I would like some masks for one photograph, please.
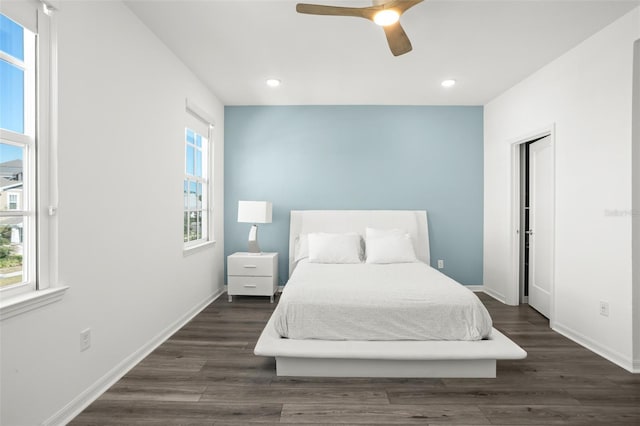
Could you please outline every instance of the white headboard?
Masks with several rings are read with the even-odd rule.
[[[360,210],[308,210],[304,211],[291,211],[290,224],[289,257],[289,276],[293,272],[295,265],[294,255],[298,235],[314,232],[324,232],[333,233],[356,232],[363,236],[367,227],[383,229],[391,229],[396,228],[405,230],[411,235],[417,258],[425,263],[430,264],[429,240],[426,211]]]

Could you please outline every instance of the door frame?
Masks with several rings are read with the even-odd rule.
[[[540,129],[528,133],[514,139],[510,142],[511,156],[511,214],[510,227],[511,249],[511,282],[507,289],[506,302],[510,305],[519,305],[520,301],[520,231],[521,223],[520,218],[521,198],[521,176],[520,151],[521,145],[546,136],[550,136],[552,163],[552,211],[551,238],[553,242],[551,250],[551,275],[550,292],[551,296],[549,324],[553,327],[555,315],[555,250],[556,240],[555,235],[556,213],[556,157],[555,122]]]

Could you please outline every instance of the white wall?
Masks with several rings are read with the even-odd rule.
[[[1,394],[1,425],[29,425],[62,421],[96,395],[154,343],[223,289],[223,104],[120,2],[64,2],[57,13],[59,37],[59,282],[71,287],[61,302],[2,321]],[[218,244],[188,256],[182,256],[182,179],[184,168],[183,150],[185,102],[187,97],[215,117],[215,232]],[[79,332],[91,327],[93,347],[82,353],[79,349]]]
[[[605,214],[607,210],[631,211],[632,165],[631,161],[633,44],[640,36],[640,7],[626,15],[495,99],[485,106],[484,285],[495,295],[508,299],[517,284],[512,281],[510,212],[511,204],[511,141],[555,123],[556,189],[555,290],[555,310],[552,314],[554,328],[626,367],[632,368],[632,286],[631,215],[612,216]],[[607,301],[610,306],[610,317],[599,316],[599,301]]]

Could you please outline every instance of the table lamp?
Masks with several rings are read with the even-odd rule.
[[[272,223],[272,203],[265,201],[239,201],[238,208],[238,217],[237,221],[240,223],[251,223],[252,225],[249,233],[248,244],[248,253],[257,255],[262,254],[258,243],[257,228],[258,223]]]

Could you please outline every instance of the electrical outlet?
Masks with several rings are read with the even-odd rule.
[[[600,301],[600,315],[608,317],[609,315],[609,306],[608,302]]]
[[[440,259],[437,261],[437,265],[438,269],[443,269],[444,267],[444,260]]]
[[[90,348],[91,344],[91,330],[92,329],[88,328],[80,332],[80,350],[81,352],[86,350]]]

